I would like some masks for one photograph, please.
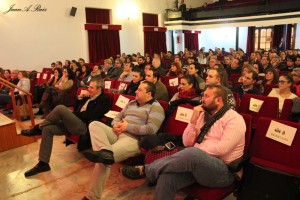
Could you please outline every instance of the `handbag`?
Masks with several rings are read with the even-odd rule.
[[[28,105],[25,100],[24,95],[20,95],[17,97],[20,97],[17,102],[17,109],[18,117],[21,118],[29,116],[29,109]]]

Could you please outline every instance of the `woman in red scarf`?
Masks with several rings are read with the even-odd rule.
[[[195,101],[200,100],[200,93],[199,84],[195,76],[193,75],[184,75],[180,80],[180,84],[178,88],[179,90],[172,98],[170,101],[171,102],[180,99],[184,99],[197,100]]]

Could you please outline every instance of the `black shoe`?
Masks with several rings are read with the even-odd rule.
[[[138,165],[136,166],[123,166],[120,168],[120,172],[123,173],[121,174],[127,178],[134,180],[141,179],[146,177],[145,174],[145,169],[144,165]]]
[[[43,109],[39,109],[37,113],[34,114],[37,115],[43,115],[45,113],[41,110]]]
[[[30,119],[30,117],[28,116],[23,116],[25,117],[20,117],[20,121],[26,121]]]
[[[49,165],[50,164],[42,165],[37,164],[36,166],[35,166],[31,169],[25,172],[24,176],[25,174],[25,178],[26,177],[32,176],[37,174],[51,170],[51,169]]]
[[[39,129],[39,125],[35,125],[34,127],[29,129],[23,130],[21,131],[21,135],[30,137],[33,136],[40,135],[42,134],[42,130]]]
[[[90,161],[96,163],[102,163],[106,165],[110,165],[114,164],[115,161],[113,156],[113,152],[109,150],[103,149],[99,151],[88,150],[84,152],[84,156]]]

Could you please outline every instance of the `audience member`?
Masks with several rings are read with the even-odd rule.
[[[131,82],[133,78],[133,74],[132,70],[134,66],[133,63],[128,62],[126,63],[125,64],[123,70],[123,71],[119,77],[118,80],[120,81]]]
[[[53,78],[50,78],[48,82],[40,85],[35,86],[34,99],[35,102],[41,102],[41,99],[43,94],[47,87],[55,87],[55,86],[62,76],[62,70],[60,68],[56,68],[54,69],[54,73],[52,77]],[[43,108],[39,108],[38,113],[37,111],[36,115],[40,115],[44,114],[44,113],[42,109]]]
[[[254,84],[256,83],[258,79],[258,75],[256,71],[252,70],[250,71],[244,75],[243,80],[243,84],[238,86],[234,87],[233,92],[237,92],[239,95],[240,99],[242,99],[242,96],[245,94],[255,94],[259,95],[260,93],[260,91],[256,88]]]
[[[166,71],[165,71],[164,67],[161,66],[161,60],[159,58],[155,57],[156,58],[153,58],[152,62],[152,66],[158,70],[160,74],[160,76],[164,76],[166,75]]]
[[[268,56],[263,56],[261,59],[261,64],[263,68],[263,72],[264,72],[268,69],[273,67],[271,63],[270,64],[270,60]]]
[[[300,96],[300,68],[294,68],[292,72],[293,82],[294,82],[293,86],[295,89],[295,93],[299,98]]]
[[[121,93],[128,95],[134,96],[136,95],[136,91],[138,88],[140,84],[145,78],[145,74],[143,70],[139,69],[137,69],[137,68],[133,70],[133,76],[132,80],[129,85],[123,93],[121,90]]]
[[[202,76],[201,71],[201,67],[199,63],[193,63],[189,65],[187,74],[192,75],[194,75],[196,78],[199,84],[199,88],[202,90],[205,90],[206,86],[205,81],[201,78]]]
[[[145,73],[146,75],[145,80],[149,81],[155,84],[156,88],[156,92],[155,93],[154,98],[158,100],[169,101],[169,97],[167,88],[166,87],[160,80],[160,73],[158,69],[154,67],[152,67]]]
[[[241,177],[241,171],[238,173],[233,172],[228,166],[233,162],[240,160],[243,156],[243,152],[245,144],[245,137],[246,127],[242,116],[233,110],[226,104],[227,100],[227,94],[226,89],[221,86],[210,85],[206,90],[202,99],[202,105],[195,107],[190,121],[183,134],[183,143],[186,148],[170,156],[167,156],[157,160],[152,163],[145,166],[123,166],[120,171],[126,177],[132,179],[137,179],[147,177],[149,183],[153,184],[157,183],[154,198],[158,200],[174,199],[176,191],[193,184],[197,183],[207,187],[216,187],[220,188],[229,186],[235,181],[237,177]]]
[[[67,94],[71,89],[74,83],[73,78],[74,80],[74,74],[71,69],[64,69],[63,71],[63,75],[55,85],[54,87],[50,87],[46,88],[42,96],[41,102],[40,103],[38,107],[43,110],[44,114],[43,113],[43,118],[44,118],[49,114],[51,109],[52,109],[57,105],[61,104],[65,104],[67,100]]]
[[[271,92],[270,92],[268,96],[273,97],[277,97],[279,100],[279,114],[280,116],[283,106],[285,98],[286,99],[292,99],[298,96],[296,95],[291,92],[291,88],[293,87],[293,78],[289,75],[281,75],[279,78],[279,82],[278,84],[279,88],[273,88]]]
[[[167,72],[167,76],[171,76],[182,77],[184,74],[183,70],[181,68],[177,62],[173,62],[171,65],[171,67],[168,73]]]
[[[39,160],[38,164],[31,169],[25,172],[25,177],[33,176],[39,173],[48,171],[51,169],[49,164],[53,143],[53,135],[64,135],[69,132],[71,134],[79,134],[82,136],[86,136],[88,133],[87,127],[91,121],[99,121],[110,108],[108,96],[104,92],[104,83],[102,79],[93,79],[90,83],[88,90],[84,90],[78,97],[78,99],[75,103],[74,112],[62,105],[56,106],[49,114],[42,123],[36,125],[32,128],[21,131],[21,134],[25,136],[31,136],[42,135],[39,153]]]
[[[101,75],[101,73],[99,65],[95,65],[93,68],[92,72],[86,77],[81,81],[80,82],[80,86],[83,87],[88,87],[90,83],[93,78],[102,78]]]
[[[30,81],[28,77],[28,73],[25,71],[19,71],[17,74],[18,80],[17,87],[18,87],[27,92],[30,92]],[[11,104],[12,102],[12,95],[25,95],[26,93],[16,88],[14,90],[14,94],[11,94],[10,92],[7,94],[0,94],[0,106],[6,105],[7,104]],[[18,71],[14,69],[13,72],[14,72]]]
[[[227,79],[227,75],[225,70],[224,69],[214,68],[209,71],[207,76],[206,79],[206,84],[207,86],[212,85],[220,85],[224,86],[227,91],[227,98],[228,102],[227,102],[231,109],[235,110],[236,106],[236,102],[231,90],[228,88]]]
[[[78,77],[79,82],[80,81],[89,76],[91,72],[91,70],[88,64],[84,63],[86,64],[83,64],[81,68],[81,72]]]
[[[122,62],[118,57],[115,61],[115,65],[106,75],[105,79],[108,80],[118,80],[118,79],[122,73],[123,71],[123,64]]]
[[[135,100],[129,102],[125,108],[112,121],[112,128],[98,121],[94,121],[89,124],[89,128],[92,145],[92,150],[85,151],[84,156],[89,160],[95,163],[94,169],[91,178],[91,182],[89,190],[85,198],[83,199],[101,199],[103,189],[109,176],[111,165],[115,162],[120,162],[126,159],[140,154],[140,149],[138,143],[141,137],[154,134],[158,131],[164,119],[164,111],[160,104],[155,99],[155,85],[151,82],[147,81],[143,81],[138,88]]]
[[[179,90],[179,92],[175,93],[173,97],[171,98],[170,102],[180,99],[185,99],[200,100],[200,90],[198,82],[195,76],[193,75],[184,75],[180,80],[180,84],[178,88]]]
[[[112,62],[110,59],[106,59],[105,58],[103,67],[101,71],[105,73],[104,74],[106,77],[108,73],[109,74],[112,72],[109,72],[113,69]]]

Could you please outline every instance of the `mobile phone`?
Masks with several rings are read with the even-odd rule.
[[[176,146],[173,142],[169,142],[165,144],[165,145],[166,150],[170,150],[169,151],[173,150]]]

